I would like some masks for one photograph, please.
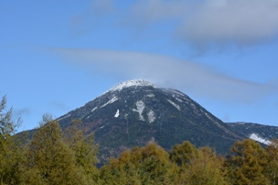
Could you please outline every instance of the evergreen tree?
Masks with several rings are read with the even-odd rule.
[[[169,155],[164,149],[153,142],[154,143],[150,143],[145,147],[141,148],[142,158],[137,161],[139,162],[140,160],[139,167],[141,174],[142,180],[144,184],[170,184],[174,182],[175,178],[174,173],[176,173],[176,166],[171,163],[169,159]]]
[[[70,185],[81,184],[89,184],[83,176],[82,173],[78,167],[75,162],[74,153],[70,149],[67,144],[63,142],[61,130],[57,121],[51,119],[50,115],[43,115],[43,122],[34,135],[33,139],[29,145],[28,144],[26,155],[27,155],[26,166],[26,170],[25,175],[23,180],[24,184],[37,185],[57,185],[66,184]]]
[[[191,159],[197,155],[197,150],[195,146],[193,145],[188,141],[185,141],[181,144],[179,144],[175,145],[169,153],[171,161],[175,162],[178,166],[184,167],[188,166]]]
[[[72,126],[71,126],[65,131],[65,135],[64,137],[65,141],[69,146],[69,148],[73,151],[75,159],[76,165],[81,169],[88,180],[92,183],[96,184],[99,180],[99,171],[96,165],[98,161],[97,157],[98,153],[98,148],[99,147],[94,144],[94,138],[93,134],[91,134],[87,136],[85,136],[86,130],[81,128],[81,121],[79,120],[73,120],[72,122]]]
[[[21,149],[18,142],[15,137],[12,137],[15,132],[17,127],[19,126],[20,120],[19,120],[15,124],[12,120],[12,108],[8,110],[6,110],[6,104],[7,102],[6,97],[3,97],[0,103],[0,185],[10,185],[17,184],[19,183],[20,171],[20,164],[22,160],[21,151]]]
[[[175,176],[177,169],[175,165],[170,162],[168,153],[164,149],[160,147],[155,143],[150,143],[146,146],[141,148],[136,147],[129,151],[124,151],[119,158],[115,159],[111,159],[110,162],[101,169],[102,173],[102,177],[104,180],[105,184],[143,184],[147,185],[158,184],[175,184]]]
[[[133,162],[132,161],[132,155],[130,151],[126,150],[121,155],[118,159],[114,159],[112,158],[110,159],[108,164],[104,165],[101,169],[101,177],[103,181],[103,184],[108,185],[130,185],[141,185],[142,183],[138,168],[136,167],[137,165]]]
[[[227,184],[227,183],[224,177],[223,162],[225,161],[221,158],[216,156],[215,152],[213,152],[210,148],[207,147],[198,149],[197,154],[191,158],[189,164],[182,175],[180,183],[182,184],[195,185],[223,185]]]
[[[265,185],[269,184],[269,180],[265,174],[265,170],[267,166],[267,155],[265,151],[260,144],[250,139],[245,140],[236,142],[231,151],[232,155],[226,162],[229,169],[229,177],[232,184],[239,185],[250,185],[248,184],[256,185],[260,185],[264,184]]]
[[[277,139],[273,139],[270,145],[266,147],[266,150],[268,158],[268,163],[265,170],[268,177],[270,181],[270,184],[275,185],[277,185],[278,183],[278,141]]]

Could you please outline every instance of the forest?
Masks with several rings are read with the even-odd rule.
[[[74,119],[71,127],[62,131],[57,120],[53,119],[51,115],[47,114],[43,115],[42,119],[32,138],[27,140],[28,136],[20,135],[20,137],[15,134],[21,120],[15,121],[12,118],[13,110],[6,107],[7,102],[6,97],[2,97],[0,107],[0,185],[74,185],[78,184],[83,185],[152,185],[171,185],[250,185],[269,185],[278,183],[278,155],[277,140],[272,140],[271,144],[263,147],[258,143],[249,139],[235,142],[229,154],[224,156],[218,155],[212,148],[206,147],[197,148],[188,141],[175,145],[171,150],[167,151],[151,140],[145,147],[135,147],[130,150],[124,151],[119,157],[115,158],[111,157],[108,162],[100,167],[98,165],[98,145],[94,143],[94,139],[93,135],[84,135],[85,131],[80,126],[80,121]]]

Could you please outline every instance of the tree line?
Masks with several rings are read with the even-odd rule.
[[[84,130],[80,129],[80,121],[74,121],[72,126],[62,131],[57,120],[53,119],[49,114],[44,115],[39,127],[36,130],[32,138],[27,143],[23,135],[17,138],[14,134],[19,122],[12,121],[12,109],[6,109],[6,98],[3,97],[0,104],[0,185],[74,185],[78,184],[83,185],[142,185],[164,185],[236,185],[269,185],[278,183],[278,152],[277,141],[273,139],[272,143],[264,148],[258,143],[252,140],[248,139],[236,142],[227,156],[223,156],[217,155],[215,151],[208,147],[197,148],[188,141],[176,145],[168,152],[154,142],[150,142],[144,147],[134,147],[133,149],[124,151],[119,157],[110,159],[106,164],[99,168],[97,166],[98,147],[94,142],[93,135],[84,136]]]

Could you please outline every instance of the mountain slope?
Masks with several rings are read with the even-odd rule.
[[[274,126],[262,125],[263,124],[252,123],[240,122],[236,122],[234,123],[227,123],[228,128],[233,131],[240,134],[246,136],[244,137],[249,138],[259,142],[266,145],[270,144],[270,140],[275,138],[276,140],[278,137],[278,127]]]
[[[170,149],[175,144],[188,140],[197,146],[209,146],[216,149],[219,153],[224,153],[228,152],[233,143],[244,138],[244,134],[237,134],[230,130],[229,126],[214,116],[200,105],[178,90],[159,88],[152,84],[143,80],[131,80],[120,84],[109,90],[100,96],[81,107],[72,111],[58,119],[62,128],[65,128],[70,125],[72,119],[81,119],[84,127],[87,129],[87,133],[94,132],[96,141],[100,146],[101,159],[103,160],[110,156],[116,156],[125,149],[131,148],[134,146],[144,146],[149,140],[154,140],[160,145],[166,149]]]

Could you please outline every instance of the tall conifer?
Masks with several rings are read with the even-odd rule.
[[[12,121],[12,108],[8,110],[6,109],[6,105],[7,101],[5,96],[1,99],[0,106],[0,185],[10,185],[17,184],[19,183],[20,171],[20,164],[22,160],[21,152],[22,154],[22,152],[17,139],[14,137],[12,137],[16,130],[20,122],[20,120],[19,119],[16,123]]]
[[[24,182],[26,184],[38,184],[57,185],[66,184],[70,185],[81,184],[88,184],[83,177],[81,172],[75,162],[74,153],[70,149],[67,144],[63,142],[61,130],[57,121],[51,119],[48,115],[44,115],[43,122],[34,135],[33,139],[29,145],[27,151],[26,170]]]

